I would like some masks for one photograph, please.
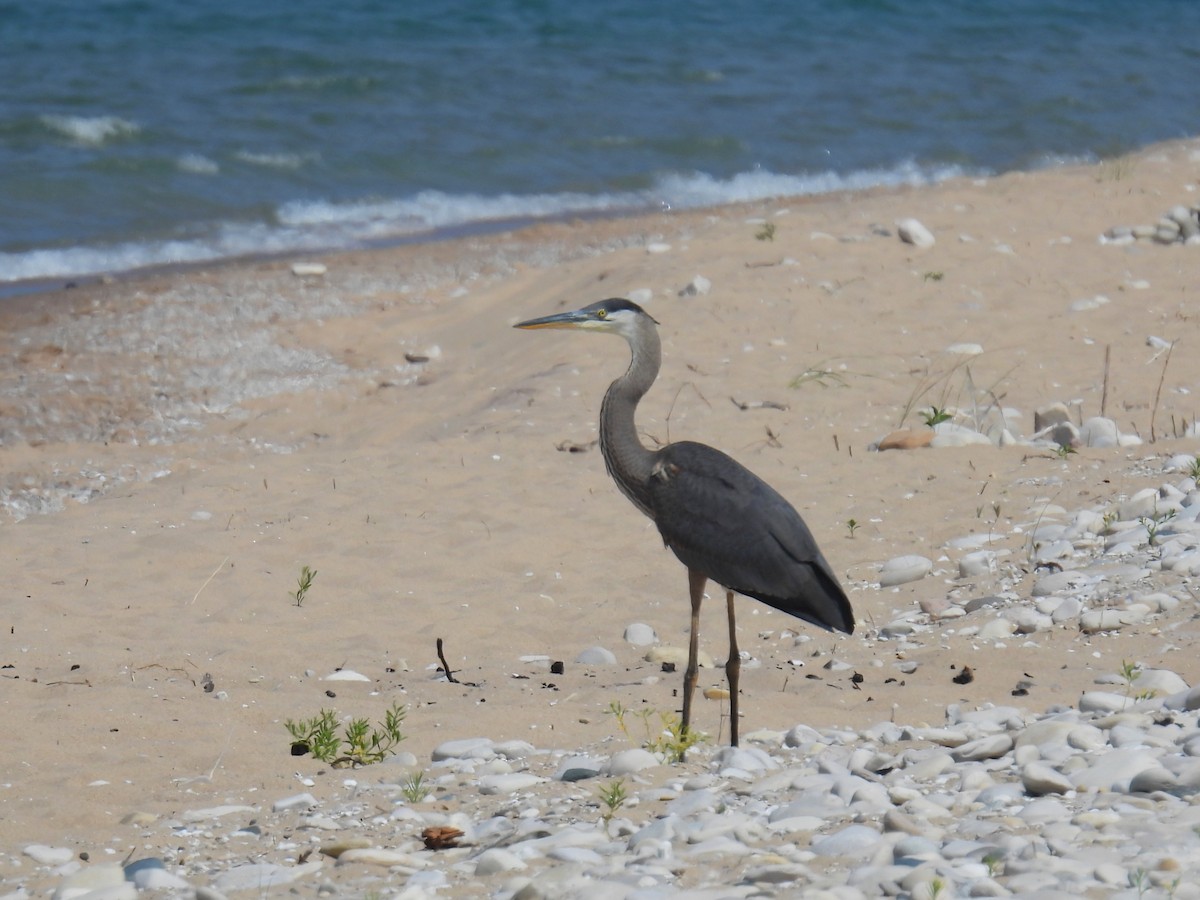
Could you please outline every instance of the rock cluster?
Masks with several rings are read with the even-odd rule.
[[[1200,245],[1200,203],[1189,205],[1177,205],[1166,211],[1156,223],[1149,224],[1113,226],[1101,236],[1101,243],[1125,245],[1140,241],[1152,242],[1167,245],[1173,244]]]
[[[932,447],[959,447],[977,444],[1005,447],[1016,446],[1053,450],[1082,448],[1110,448],[1136,446],[1143,442],[1139,436],[1121,432],[1113,419],[1099,416],[1088,418],[1077,426],[1072,420],[1071,410],[1064,403],[1056,402],[1035,410],[1033,432],[1022,436],[1018,424],[1022,412],[1013,408],[989,408],[980,413],[976,411],[943,410],[949,418],[932,424],[927,428],[904,429],[892,432],[870,445],[870,449],[878,451]]]
[[[1200,887],[1188,876],[1200,867],[1200,690],[1169,670],[1147,670],[1132,677],[1123,691],[1091,691],[1037,714],[1009,704],[970,710],[949,706],[942,725],[907,725],[884,721],[861,730],[808,727],[752,733],[741,748],[703,746],[685,766],[669,766],[640,748],[586,754],[539,748],[522,741],[458,740],[439,747],[428,770],[432,793],[423,799],[405,791],[403,773],[385,765],[321,792],[275,802],[184,810],[170,817],[126,816],[146,851],[136,861],[83,864],[71,848],[30,844],[4,870],[58,897],[136,898],[145,889],[208,899],[300,891],[303,896],[390,896],[412,900],[490,896],[506,900],[753,897],[872,898],[1121,896],[1123,888],[1179,898],[1200,898]],[[453,836],[430,851],[429,834]]]

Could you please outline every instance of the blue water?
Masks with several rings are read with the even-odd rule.
[[[451,226],[586,210],[681,207],[776,195],[930,180],[962,172],[996,172],[1116,154],[1155,141],[1194,135],[1200,123],[1200,3],[1000,0],[835,0],[783,3],[700,0],[684,4],[618,0],[0,0],[0,281],[73,276],[161,263],[392,240]]]

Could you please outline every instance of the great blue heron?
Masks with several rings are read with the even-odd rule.
[[[601,405],[599,439],[608,472],[632,503],[655,522],[664,542],[688,569],[691,608],[689,651],[684,681],[682,728],[685,735],[690,727],[693,694],[698,675],[698,632],[701,603],[709,578],[726,589],[730,650],[725,667],[730,691],[731,745],[738,745],[738,690],[740,662],[735,623],[734,592],[745,595],[825,629],[852,633],[854,622],[850,603],[800,514],[775,490],[725,453],[700,443],[682,440],[652,451],[641,444],[635,425],[635,408],[659,374],[662,353],[655,320],[634,302],[619,298],[600,301],[577,310],[517,323],[521,329],[558,328],[618,334],[628,342],[633,357],[626,373],[611,383]]]

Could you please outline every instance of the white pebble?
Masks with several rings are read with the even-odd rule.
[[[915,218],[906,218],[896,222],[898,236],[904,242],[920,248],[927,248],[932,246],[936,243],[936,239],[930,230]]]
[[[322,276],[326,274],[328,270],[326,265],[320,263],[306,262],[298,262],[291,265],[291,270],[292,274],[300,277],[309,277]]]
[[[275,812],[301,808],[307,809],[319,805],[317,799],[310,793],[306,792],[283,798],[275,801],[272,807]]]
[[[624,640],[629,643],[635,646],[649,646],[658,642],[658,637],[654,629],[650,626],[644,623],[632,623],[624,630]]]
[[[629,775],[661,765],[660,760],[653,754],[646,750],[639,748],[631,748],[614,753],[607,766],[607,774],[611,776]]]
[[[511,774],[485,775],[479,779],[479,790],[482,795],[509,794],[524,790],[546,781],[546,779],[527,773],[513,773]]]
[[[23,853],[38,863],[45,865],[60,865],[73,859],[74,853],[70,848],[49,846],[40,844],[32,844],[23,848]]]
[[[476,859],[474,874],[478,877],[496,874],[502,872],[522,870],[527,868],[526,864],[513,853],[501,848],[491,848],[478,855]]]
[[[580,652],[575,659],[575,663],[583,665],[614,665],[618,662],[616,656],[610,651],[603,647],[595,646]]]
[[[494,744],[491,739],[479,737],[453,740],[440,743],[432,752],[432,758],[434,762],[453,759],[489,759],[495,757]]]
[[[1052,767],[1040,762],[1030,762],[1021,769],[1021,776],[1022,784],[1030,795],[1061,794],[1074,789],[1072,781]]]
[[[884,588],[898,585],[918,580],[931,573],[933,566],[932,560],[918,555],[908,555],[894,558],[882,564],[880,571],[880,587]]]

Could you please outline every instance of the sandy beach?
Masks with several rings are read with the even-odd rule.
[[[600,753],[628,745],[608,707],[676,711],[680,683],[622,637],[629,623],[648,623],[664,645],[687,646],[687,576],[650,524],[612,486],[595,443],[601,394],[629,359],[618,339],[512,330],[513,323],[613,296],[634,297],[662,324],[664,371],[638,412],[645,442],[692,439],[723,448],[773,485],[799,508],[848,591],[859,627],[852,637],[821,633],[745,598],[739,601],[743,735],[795,727],[863,729],[881,722],[941,726],[948,706],[1014,705],[1032,712],[1072,703],[1128,661],[1200,681],[1194,585],[1186,574],[1156,571],[1149,586],[1182,598],[1178,608],[1110,633],[1086,634],[1075,622],[998,642],[974,634],[998,609],[931,621],[920,609],[1010,591],[1026,599],[1037,576],[1028,534],[1081,508],[1102,512],[1165,480],[1163,460],[1200,449],[1191,427],[1200,409],[1195,247],[1101,243],[1109,227],[1157,221],[1172,206],[1197,202],[1200,143],[1188,140],[1099,164],[943,184],[626,218],[545,223],[509,233],[323,257],[324,275],[296,275],[288,259],[148,275],[5,302],[0,318],[0,527],[7,576],[0,648],[0,895],[49,896],[64,875],[22,853],[30,843],[66,848],[93,861],[167,855],[172,816],[225,804],[264,805],[304,790],[322,800],[385,776],[370,766],[348,773],[290,753],[285,722],[327,709],[377,720],[396,702],[407,708],[403,749],[427,772],[438,744],[473,737]],[[943,407],[966,425],[982,405],[1014,408],[1016,437],[1032,436],[1036,408],[1064,402],[1076,423],[1103,414],[1142,442],[1063,453],[1022,443],[873,452],[870,445],[899,428],[925,429],[920,411]],[[719,665],[701,672],[702,689],[724,684],[724,607],[715,591],[703,614],[701,646]],[[953,539],[991,534],[999,563],[979,577],[961,578]],[[926,578],[881,590],[879,565],[913,553],[934,561]],[[288,854],[212,838],[207,858],[280,861]],[[698,700],[696,725],[718,746],[726,739],[722,700]],[[915,217],[938,239],[926,249],[899,240],[896,221]],[[936,627],[906,640],[884,626],[907,617]],[[577,655],[596,645],[613,651],[617,665],[578,665]],[[318,573],[300,605],[292,596],[304,565]],[[439,637],[458,684],[444,679],[434,647]],[[699,275],[712,284],[707,293],[685,290]],[[343,669],[366,680],[326,680]],[[330,864],[322,878],[352,878]],[[319,878],[297,888],[315,897]]]

